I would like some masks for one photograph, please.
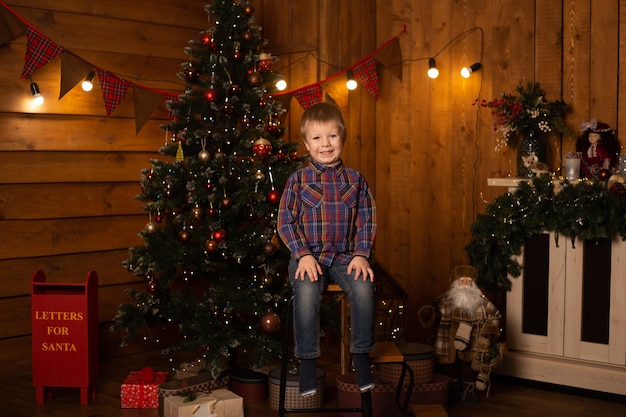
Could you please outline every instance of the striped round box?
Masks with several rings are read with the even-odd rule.
[[[318,384],[316,394],[312,396],[304,397],[300,394],[299,385],[299,376],[287,373],[285,397],[285,408],[289,408],[293,409],[300,408],[318,408],[322,407],[324,403],[325,385],[325,371],[318,368],[316,376]],[[280,390],[280,368],[276,368],[269,372],[269,400],[271,409],[278,410]]]
[[[414,384],[417,385],[429,383],[433,380],[434,368],[433,348],[428,345],[417,343],[397,343],[399,349],[403,354],[407,363],[413,371],[414,375]],[[402,365],[398,364],[380,364],[378,368],[378,374],[381,380],[392,385],[397,386],[402,370]],[[407,387],[409,382],[408,376],[405,376],[403,387]]]
[[[373,416],[397,417],[401,417],[400,411],[395,403],[396,387],[376,379],[375,386],[371,391],[372,405]],[[361,407],[361,395],[356,382],[356,378],[354,373],[339,375],[336,380],[337,384],[337,397],[338,407],[343,408],[354,408]],[[340,414],[344,417],[360,417],[361,413],[344,412]]]
[[[448,403],[449,378],[442,374],[435,373],[431,382],[415,386],[412,392],[410,403],[413,404],[442,404],[447,411]]]

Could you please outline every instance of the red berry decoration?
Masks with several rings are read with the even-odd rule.
[[[265,158],[271,154],[272,148],[271,144],[266,138],[260,138],[253,143],[252,151],[254,155],[261,158]]]
[[[280,192],[276,190],[270,190],[267,194],[267,201],[272,204],[278,204],[280,201]]]
[[[279,315],[274,312],[267,312],[262,315],[260,319],[260,326],[263,331],[264,332],[269,334],[274,333],[280,330],[281,324],[281,320]]]

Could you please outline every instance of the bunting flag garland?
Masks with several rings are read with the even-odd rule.
[[[368,92],[377,99],[379,90],[378,83],[378,75],[376,69],[376,63],[373,57],[369,56],[355,64],[352,68],[353,73],[356,81],[363,84]]]
[[[98,68],[96,68],[102,91],[103,98],[107,116],[109,116],[116,109],[123,98],[127,90],[132,84],[128,81],[115,75],[109,71]]]
[[[88,74],[95,69],[88,63],[84,61],[72,53],[66,50],[61,56],[61,85],[59,99],[60,99],[88,75]]]
[[[25,33],[27,26],[26,24],[13,14],[12,14],[10,10],[4,8],[0,8],[0,46],[11,40]]]
[[[133,89],[133,94],[136,128],[136,134],[138,134],[153,112],[163,101],[163,97],[160,93],[153,90],[135,85]]]
[[[44,36],[39,32],[30,27],[28,27],[26,31],[27,35],[27,50],[25,56],[25,63],[21,77],[22,78],[28,78],[32,72],[40,68],[63,52],[64,48],[63,48]]]
[[[398,37],[394,37],[375,53],[376,59],[378,61],[382,64],[384,69],[389,71],[397,78],[402,81],[403,68],[402,63],[402,55],[400,47],[400,41]]]
[[[297,100],[304,110],[308,109],[310,107],[317,102],[321,101],[322,95],[322,89],[320,84],[317,83],[312,85],[304,87],[300,89],[293,91],[293,95],[295,96]]]
[[[135,84],[107,70],[96,67],[47,38],[1,0],[0,1],[0,45],[26,33],[27,39],[27,46],[24,65],[21,78],[29,78],[33,72],[39,69],[58,56],[62,57],[60,99],[92,71],[97,71],[107,117],[111,115],[123,99],[129,87],[133,87],[134,106],[136,123],[136,133],[140,131],[156,108],[164,101],[176,102],[180,100],[178,95]],[[330,89],[333,96],[341,97],[338,76],[343,74],[349,69],[353,71],[356,80],[362,83],[368,93],[377,98],[379,93],[377,66],[377,61],[389,69],[400,80],[402,76],[402,58],[398,37],[394,36],[374,51],[350,67],[321,81],[291,91],[272,94],[273,98],[281,102],[284,109],[288,109],[291,98],[295,97],[300,105],[305,109],[322,100],[323,89]],[[168,108],[168,117],[171,122],[175,117]]]

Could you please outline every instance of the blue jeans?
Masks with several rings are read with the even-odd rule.
[[[320,328],[319,315],[322,295],[328,279],[338,284],[347,296],[350,304],[350,353],[370,353],[374,348],[374,314],[375,304],[374,300],[375,284],[368,280],[364,282],[361,275],[358,280],[354,280],[354,271],[348,276],[347,266],[334,261],[330,267],[322,266],[323,273],[316,282],[311,282],[307,276],[304,280],[294,280],[298,261],[291,259],[289,266],[289,273],[294,299],[293,303],[295,354],[299,359],[312,359],[320,356],[319,332]]]

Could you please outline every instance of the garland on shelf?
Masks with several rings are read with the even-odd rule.
[[[595,239],[619,236],[626,241],[626,186],[619,182],[582,181],[577,182],[555,181],[548,176],[533,177],[532,182],[520,182],[516,192],[508,192],[498,197],[487,206],[485,214],[479,214],[475,222],[471,225],[472,241],[465,248],[470,264],[478,270],[477,284],[485,290],[497,294],[510,290],[512,284],[507,275],[519,277],[523,267],[513,256],[519,255],[527,237],[535,233],[552,231],[572,239]]]

